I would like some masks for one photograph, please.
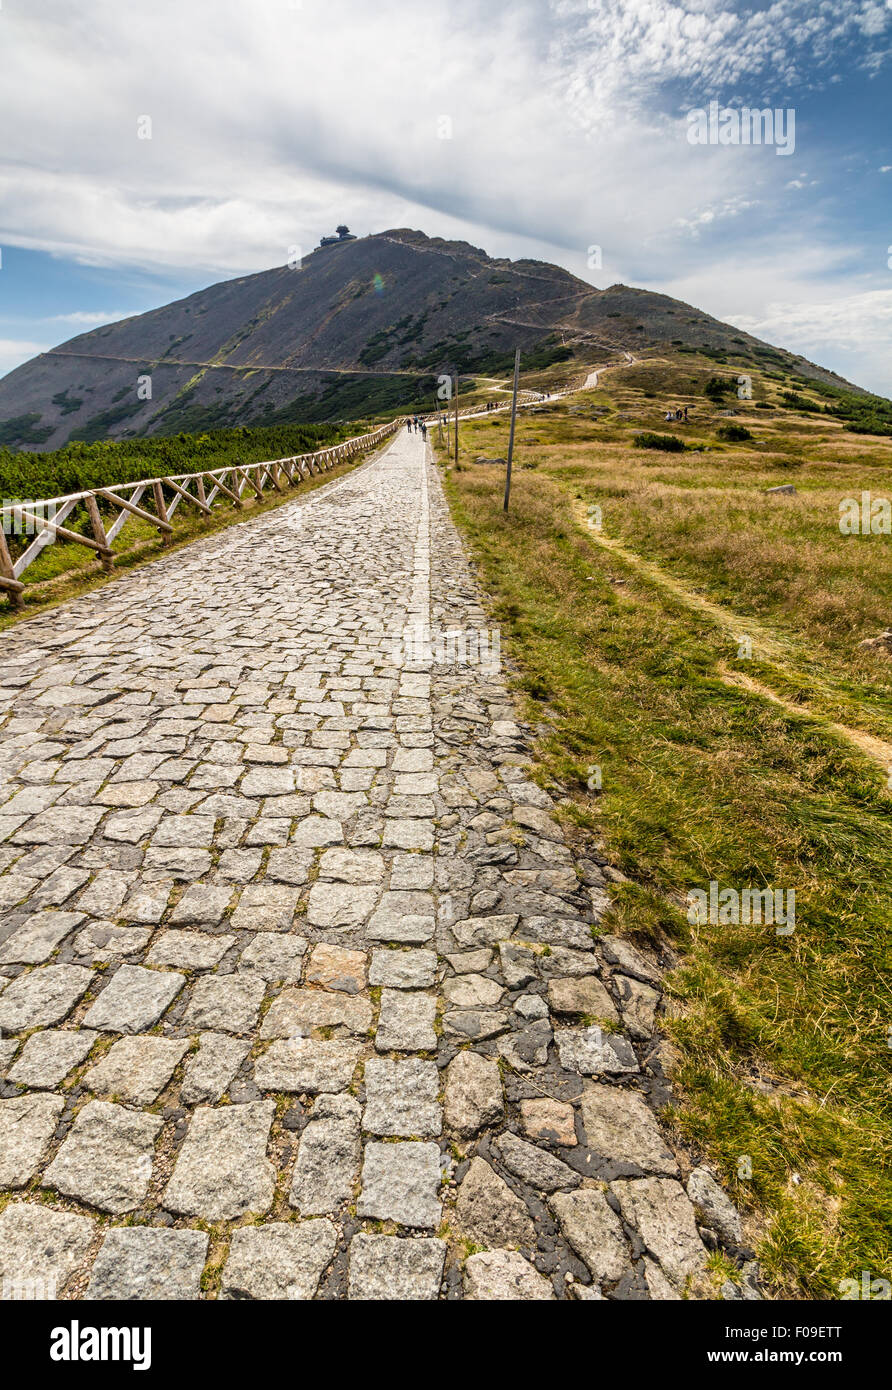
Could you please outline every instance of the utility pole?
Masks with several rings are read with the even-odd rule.
[[[454,462],[457,470],[459,464],[459,411],[458,404],[459,376],[457,370],[454,379]]]
[[[504,496],[503,510],[507,513],[509,505],[510,488],[516,417],[520,360],[520,347],[517,346],[515,353],[513,389],[509,441],[507,456],[506,478]]]

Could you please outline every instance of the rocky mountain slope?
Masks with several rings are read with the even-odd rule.
[[[347,419],[431,398],[440,372],[505,372],[518,342],[530,368],[575,354],[596,362],[612,349],[687,348],[767,366],[786,367],[842,385],[841,379],[669,297],[620,285],[599,291],[560,267],[539,261],[495,259],[468,243],[443,241],[409,229],[397,229],[359,239],[344,239],[319,247],[297,267],[286,266],[219,283],[172,304],[81,335],[28,362],[0,380],[0,444],[23,449],[54,449],[73,439],[98,439],[301,420]]]

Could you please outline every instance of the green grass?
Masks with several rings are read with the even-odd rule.
[[[666,407],[623,385],[632,371],[604,378],[602,391],[576,400],[620,409],[631,418],[602,426],[559,407],[521,427],[510,514],[501,512],[502,470],[476,467],[447,474],[446,485],[455,518],[471,544],[508,650],[519,663],[533,721],[551,726],[538,748],[541,776],[567,789],[567,819],[582,839],[593,837],[632,881],[618,892],[612,926],[639,939],[669,938],[682,959],[670,978],[677,1132],[714,1163],[754,1223],[762,1268],[778,1295],[837,1298],[839,1281],[867,1268],[888,1278],[892,1272],[892,1182],[889,1170],[890,1061],[888,1008],[892,903],[892,835],[885,772],[813,710],[783,706],[727,683],[726,669],[752,666],[730,658],[726,628],[632,563],[602,547],[585,529],[585,507],[612,486],[631,502],[617,531],[634,552],[657,560],[671,577],[691,572],[725,604],[756,602],[745,566],[720,574],[699,549],[705,529],[722,517],[743,481],[722,459],[725,492],[679,536],[656,506],[638,521],[629,479],[631,434]],[[684,913],[685,894],[714,880],[724,887],[770,886],[797,891],[797,926],[792,937],[778,937],[771,926],[693,926]],[[832,645],[811,640],[812,621],[796,622],[777,590],[762,615],[782,643],[792,633],[807,647],[814,674],[833,688],[838,676]],[[704,482],[696,456],[653,462],[695,499]],[[851,590],[858,620],[887,581],[867,567]],[[463,460],[493,449],[492,421],[464,430]],[[813,439],[798,427],[788,441],[818,473],[830,464],[812,460]],[[590,769],[601,767],[602,793],[587,791]],[[742,469],[772,471],[741,450]],[[851,682],[849,713],[859,705],[859,682]],[[882,719],[882,698],[863,675]],[[759,671],[768,682],[778,669],[765,664]]]

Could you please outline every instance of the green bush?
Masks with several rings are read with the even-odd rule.
[[[634,435],[634,444],[635,448],[660,450],[675,453],[684,451],[686,445],[680,438],[670,435],[663,435],[652,432],[644,432]]]
[[[712,376],[707,382],[704,388],[704,393],[713,403],[720,404],[724,401],[725,396],[737,387],[731,378]]]
[[[719,427],[716,432],[717,438],[724,441],[731,442],[742,442],[753,438],[751,433],[745,426],[734,424],[727,424]]]

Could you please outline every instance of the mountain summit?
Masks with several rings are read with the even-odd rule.
[[[20,366],[0,381],[0,443],[23,449],[55,448],[75,439],[121,438],[251,424],[343,418],[391,409],[432,394],[439,373],[504,372],[518,343],[535,366],[574,354],[596,361],[611,351],[676,346],[749,357],[755,365],[786,365],[831,382],[840,379],[667,296],[619,285],[600,291],[556,265],[538,261],[497,259],[464,241],[445,241],[405,227],[355,239],[343,227],[298,264],[221,282],[166,306],[78,336]]]

